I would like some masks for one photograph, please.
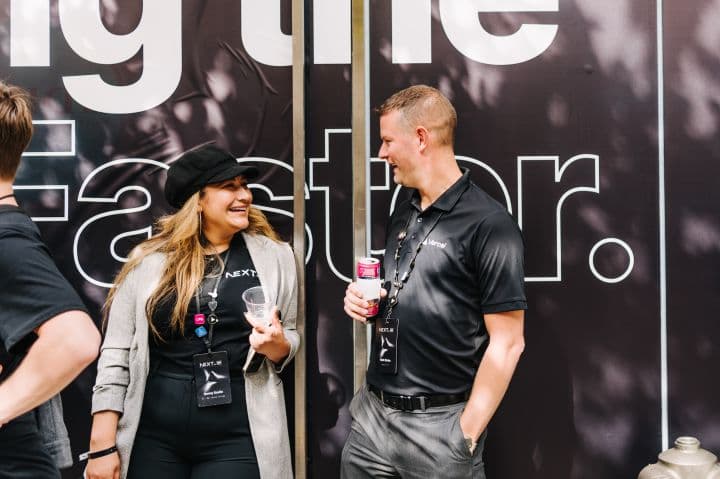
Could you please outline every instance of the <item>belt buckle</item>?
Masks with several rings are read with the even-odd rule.
[[[402,410],[409,411],[410,411],[414,410],[412,398],[412,396],[408,396],[402,395],[400,397],[401,401],[400,402]]]

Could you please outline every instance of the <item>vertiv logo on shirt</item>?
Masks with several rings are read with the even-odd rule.
[[[447,242],[441,242],[434,240],[430,239],[426,239],[423,243],[424,246],[430,245],[444,250],[447,245]]]

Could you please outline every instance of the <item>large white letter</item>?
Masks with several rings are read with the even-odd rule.
[[[242,0],[241,7],[241,37],[246,50],[258,62],[272,66],[288,66],[292,64],[292,37],[283,33],[280,28],[281,22],[280,0]]]
[[[349,64],[351,60],[351,4],[350,0],[315,0],[313,8],[313,30],[314,64]]]
[[[517,162],[518,202],[518,225],[523,229],[525,199],[523,193],[523,165],[531,161],[535,162],[539,161],[551,163],[554,170],[554,183],[559,184],[566,170],[571,167],[584,164],[592,167],[592,184],[576,185],[564,192],[557,202],[555,210],[555,243],[556,247],[555,272],[550,275],[536,276],[525,276],[525,282],[562,282],[562,212],[565,201],[570,197],[578,193],[585,192],[600,194],[599,156],[592,154],[579,154],[566,161],[560,166],[559,156],[518,156]],[[524,229],[526,244],[540,244],[528,240],[528,231]],[[526,273],[533,268],[526,263]]]
[[[49,0],[11,0],[11,11],[10,66],[14,67],[31,66],[50,66],[49,46],[50,42],[50,28],[49,24],[50,12]]]
[[[169,165],[153,160],[138,158],[113,160],[100,166],[91,172],[84,180],[80,188],[77,201],[91,203],[120,205],[121,198],[125,193],[132,192],[140,193],[145,199],[140,205],[112,210],[97,214],[84,222],[77,230],[73,242],[73,258],[78,272],[89,282],[94,285],[109,288],[113,286],[111,277],[101,278],[97,277],[98,271],[87,271],[93,264],[97,265],[97,258],[106,253],[93,237],[92,233],[83,238],[85,230],[95,223],[103,221],[107,218],[145,212],[149,209],[152,203],[152,197],[149,190],[144,186],[133,184],[126,185],[113,192],[106,187],[101,187],[108,179],[123,173],[125,169],[135,168],[139,165],[148,165],[155,168],[167,169]],[[121,256],[116,250],[117,243],[129,237],[140,236],[141,240],[149,238],[152,233],[151,218],[148,218],[148,223],[146,227],[117,234],[106,247],[108,256],[114,258],[118,263],[126,262],[127,258]],[[86,262],[87,269],[83,266],[82,262]],[[85,253],[81,254],[81,248]],[[102,229],[103,224],[99,223]],[[102,273],[107,274],[108,270]]]
[[[431,63],[431,0],[392,0],[392,63]]]
[[[144,1],[140,22],[134,31],[126,35],[116,35],[109,32],[103,25],[100,14],[99,0],[59,0],[59,15],[63,32],[68,43],[77,54],[89,61],[101,64],[116,64],[131,59],[142,47],[143,57],[143,74],[133,85],[117,86],[108,84],[98,75],[63,76],[66,89],[75,100],[86,107],[101,112],[117,114],[133,113],[151,109],[168,99],[178,86],[182,71],[182,35],[181,12],[182,0]]]
[[[488,33],[479,22],[477,13],[534,11],[558,11],[558,0],[439,0],[441,21],[449,41],[464,55],[478,62],[494,65],[507,65],[525,62],[541,54],[552,44],[558,29],[557,25],[522,24],[517,32],[506,36],[498,36]]]

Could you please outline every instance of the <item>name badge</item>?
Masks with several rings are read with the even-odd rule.
[[[376,348],[378,352],[376,360],[376,365],[379,371],[384,374],[397,374],[398,360],[398,352],[397,348],[399,335],[399,318],[387,317],[379,321],[376,321],[375,333],[376,339]]]
[[[193,355],[193,362],[195,381],[196,394],[198,407],[206,407],[225,404],[230,404],[232,401],[228,354],[227,351],[218,351],[210,353],[199,354]]]

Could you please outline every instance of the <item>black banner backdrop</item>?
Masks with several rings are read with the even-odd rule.
[[[669,437],[696,433],[709,449],[720,450],[719,390],[707,376],[717,362],[716,324],[711,315],[719,278],[714,269],[720,249],[720,225],[714,215],[713,156],[718,154],[718,23],[720,11],[716,0],[670,1],[664,5],[667,77],[659,96],[657,25],[662,11],[654,1],[534,0],[374,0],[370,2],[370,94],[373,107],[396,90],[418,82],[438,86],[451,98],[459,113],[456,151],[460,162],[484,188],[510,209],[525,233],[528,300],[527,347],[511,388],[492,424],[485,456],[489,479],[634,477],[645,464],[653,461],[663,442],[663,418],[669,418]],[[152,219],[170,210],[161,195],[165,164],[176,152],[213,139],[264,172],[252,192],[286,239],[290,238],[292,214],[290,0],[169,0],[161,3],[138,0],[0,0],[0,77],[30,89],[35,97],[36,134],[17,178],[18,200],[34,216],[62,271],[78,289],[97,319],[110,282],[130,248],[149,233]],[[353,269],[350,118],[350,1],[307,1],[309,30],[307,183],[307,259],[309,474],[315,478],[337,477],[340,451],[351,422],[346,407],[352,395],[351,324],[342,311],[342,294]],[[380,255],[386,219],[401,192],[397,191],[382,160],[371,158],[371,249]],[[93,371],[88,370],[63,395],[75,451],[86,449]],[[377,120],[371,119],[371,152],[379,148]],[[669,377],[669,408],[663,407],[663,377]],[[667,318],[669,355],[664,355],[661,336]],[[667,143],[658,120],[665,99]],[[664,203],[667,209],[667,255],[661,220]],[[660,168],[664,144],[667,148],[667,169]],[[290,405],[293,378],[285,376]],[[79,477],[78,467],[65,472],[66,477]]]
[[[666,6],[665,31],[665,89],[667,141],[666,145],[668,269],[668,346],[670,430],[674,434],[697,434],[714,453],[720,452],[720,388],[707,380],[720,362],[720,352],[716,339],[720,333],[720,325],[715,316],[720,306],[720,297],[717,293],[720,282],[720,222],[718,215],[717,161],[720,154],[720,32],[716,26],[720,15],[720,5],[717,1],[694,0],[689,2],[673,1]]]

